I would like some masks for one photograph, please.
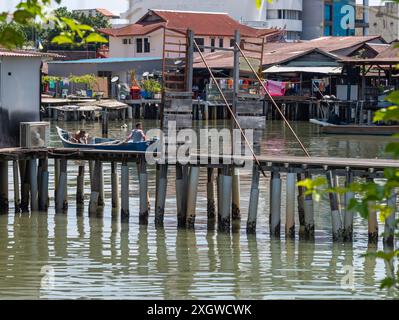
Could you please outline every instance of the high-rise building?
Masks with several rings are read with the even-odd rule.
[[[303,22],[302,39],[311,39],[323,36],[343,36],[368,35],[368,29],[369,25],[368,20],[368,8],[369,0],[363,0],[361,5],[357,5],[355,0],[307,0],[303,2]],[[361,10],[361,14],[356,12]]]
[[[139,19],[150,9],[161,9],[190,11],[223,12],[227,13],[233,18],[244,24],[258,28],[281,28],[287,30],[287,38],[292,39],[299,39],[302,26],[301,20],[302,0],[275,0],[271,3],[267,0],[262,1],[260,8],[257,7],[255,0],[227,0],[223,1],[207,0],[196,1],[188,0],[129,0],[129,10],[122,15],[123,18],[128,19],[130,23],[134,23]]]
[[[263,0],[260,8],[257,8],[255,0],[226,0],[222,1],[208,0],[195,1],[191,0],[129,0],[129,10],[122,15],[123,18],[128,19],[130,23],[134,23],[139,19],[150,9],[159,9],[193,11],[220,12],[226,12],[233,18],[252,27],[261,28],[280,28],[286,30],[286,36],[287,40],[309,39],[326,36],[367,35],[368,21],[368,10],[364,10],[360,18],[356,16],[356,10],[363,9],[363,6],[356,6],[356,0],[272,0],[274,1]],[[364,6],[368,6],[368,0],[362,0]]]

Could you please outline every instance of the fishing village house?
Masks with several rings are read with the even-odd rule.
[[[12,51],[0,48],[0,147],[18,146],[19,137],[19,122],[32,122],[40,120],[41,90],[40,90],[42,62],[52,59],[55,55],[30,51],[14,50]]]
[[[167,29],[178,34],[185,34],[189,28],[194,32],[196,42],[200,45],[227,48],[233,46],[234,31],[239,30],[242,38],[250,37],[253,38],[265,38],[269,40],[281,34],[281,30],[271,29],[256,29],[242,24],[233,19],[226,13],[196,12],[192,11],[172,11],[151,9],[141,18],[135,23],[124,27],[118,28],[101,29],[100,31],[109,36],[109,57],[113,58],[130,57],[163,57],[164,35],[164,30]],[[212,51],[210,48],[203,51],[208,52]]]
[[[264,45],[262,63],[263,71],[266,79],[296,82],[301,89],[300,95],[311,94],[311,80],[314,78],[318,79],[332,76],[335,81],[342,80],[343,67],[341,60],[348,57],[355,58],[373,58],[390,47],[381,36],[360,36],[338,37],[329,36],[314,39],[309,41],[289,42],[269,42]],[[219,52],[217,53],[207,53],[205,57],[210,67],[215,70],[223,70],[225,74],[231,73],[233,68],[233,54],[230,52]],[[201,59],[197,57],[194,62],[194,73],[197,73],[206,68]],[[329,92],[327,93],[336,95],[336,92]]]

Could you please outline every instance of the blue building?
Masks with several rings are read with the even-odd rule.
[[[316,38],[323,36],[343,36],[368,35],[368,0],[363,0],[363,5],[356,5],[356,0],[307,0],[303,2],[303,26],[302,39],[306,40]]]

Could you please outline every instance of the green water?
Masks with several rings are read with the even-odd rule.
[[[87,176],[85,181],[86,205],[83,211],[76,208],[75,201],[77,166],[71,162],[68,166],[68,183],[69,209],[67,214],[54,214],[53,190],[50,192],[51,204],[48,214],[40,213],[0,216],[0,299],[24,298],[29,299],[93,298],[128,299],[352,299],[382,299],[390,296],[385,290],[379,290],[379,282],[385,275],[385,266],[383,262],[372,257],[361,257],[364,252],[378,249],[367,245],[367,222],[355,216],[354,226],[355,234],[353,244],[332,244],[331,225],[328,204],[323,201],[315,204],[316,238],[314,242],[286,240],[283,233],[280,241],[269,237],[268,217],[269,195],[268,180],[261,178],[257,236],[247,236],[245,231],[250,183],[250,175],[241,175],[241,196],[242,218],[240,231],[230,234],[220,234],[207,224],[206,213],[206,169],[201,169],[198,193],[196,231],[177,230],[176,225],[174,170],[170,169],[164,228],[160,229],[154,228],[153,211],[155,200],[155,172],[153,167],[149,167],[149,190],[151,201],[150,225],[142,228],[138,224],[138,181],[135,167],[131,166],[130,193],[130,221],[120,222],[119,211],[111,212],[110,165],[104,164],[105,193],[106,203],[103,213],[89,218],[87,209],[90,187]],[[355,157],[374,158],[383,156],[384,145],[390,140],[386,137],[334,136],[320,136],[316,127],[307,123],[296,123],[294,126],[313,156]],[[301,150],[281,122],[269,122],[261,143],[261,154],[288,155],[302,155]],[[120,123],[111,123],[110,136],[121,136]],[[83,125],[90,132],[100,132],[101,128],[99,122]],[[58,123],[61,127],[73,130],[83,127],[78,123]],[[285,188],[283,175],[282,213],[285,212]],[[52,146],[58,144],[52,123]],[[157,127],[155,122],[145,121],[145,128]],[[345,277],[349,270],[353,273],[348,283]],[[52,182],[52,162],[50,162],[50,182]],[[47,274],[51,279],[51,284],[45,282]],[[14,192],[10,182],[10,199]],[[217,123],[211,125],[220,126],[224,124]],[[204,123],[197,123],[198,128]]]

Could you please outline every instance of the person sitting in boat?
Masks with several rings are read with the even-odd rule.
[[[138,142],[142,142],[147,140],[147,138],[143,130],[142,124],[141,123],[137,123],[135,127],[135,129],[133,129],[127,138],[126,137],[125,143],[130,142],[136,143]]]
[[[73,142],[83,144],[88,144],[88,136],[84,130],[79,130],[72,136],[70,140]]]

